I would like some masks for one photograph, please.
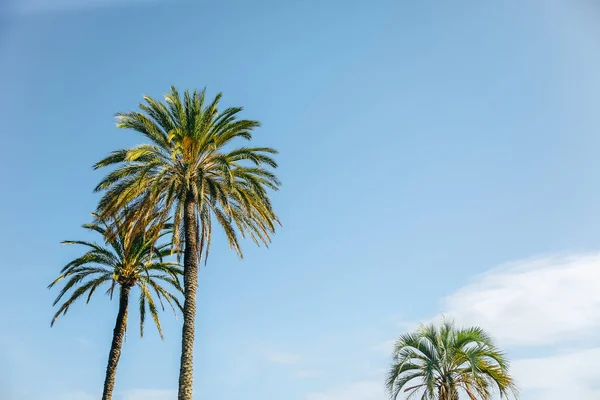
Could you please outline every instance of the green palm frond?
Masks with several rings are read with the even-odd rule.
[[[495,345],[491,337],[479,327],[457,328],[453,322],[445,320],[439,325],[433,324],[422,326],[415,332],[401,335],[396,342],[392,356],[393,360],[385,383],[392,399],[396,399],[402,391],[408,394],[408,398],[414,398],[444,400],[458,400],[461,393],[471,400],[490,400],[495,392],[503,398],[518,398],[518,393],[515,383],[509,372],[509,364],[505,355]]]
[[[162,332],[154,299],[155,295],[161,303],[164,298],[174,311],[181,308],[176,293],[182,293],[181,278],[183,271],[179,263],[165,260],[173,251],[170,243],[156,244],[156,240],[170,234],[173,225],[156,219],[145,225],[143,230],[138,230],[136,234],[127,236],[127,230],[119,230],[116,235],[109,235],[114,226],[127,226],[125,222],[143,224],[139,221],[133,222],[127,219],[127,212],[122,212],[119,217],[108,222],[97,215],[94,223],[82,225],[84,228],[100,234],[105,242],[104,246],[94,242],[74,240],[62,242],[66,244],[79,245],[89,249],[86,253],[68,263],[62,268],[61,273],[49,286],[50,289],[63,280],[67,280],[52,305],[56,305],[70,292],[70,297],[60,305],[52,320],[52,326],[58,317],[65,314],[74,302],[86,295],[86,303],[90,301],[93,295],[99,287],[108,284],[107,294],[112,295],[117,285],[135,287],[140,290],[140,332],[142,336],[146,310],[149,311],[162,339]]]
[[[163,103],[145,95],[139,111],[117,113],[117,127],[141,132],[151,143],[116,151],[95,164],[93,168],[116,167],[95,188],[103,193],[97,212],[106,219],[128,207],[136,212],[138,219],[157,215],[164,220],[169,216],[173,217],[172,243],[176,249],[182,248],[183,205],[187,199],[193,199],[196,209],[197,224],[202,245],[199,256],[208,257],[212,234],[213,219],[222,228],[232,250],[242,257],[242,250],[239,239],[249,237],[258,245],[267,245],[279,221],[272,207],[266,190],[278,190],[280,182],[268,168],[276,168],[277,164],[273,158],[277,151],[267,147],[241,147],[228,149],[234,139],[248,140],[252,139],[252,130],[260,126],[257,121],[238,119],[242,107],[234,107],[219,111],[220,93],[212,101],[206,98],[206,90],[180,93],[172,86]]]

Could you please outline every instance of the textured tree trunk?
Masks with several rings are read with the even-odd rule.
[[[179,381],[178,400],[192,400],[193,384],[193,359],[194,337],[196,306],[196,298],[198,279],[198,262],[199,258],[198,237],[198,229],[195,211],[195,203],[192,196],[189,194],[185,201],[184,208],[184,238],[185,242],[184,257],[184,290],[185,298],[184,303],[182,337],[182,346]]]
[[[120,291],[119,309],[113,333],[113,338],[110,350],[103,391],[102,400],[110,400],[114,389],[114,385],[118,362],[120,357],[121,351],[126,329],[128,313],[128,301],[130,290],[130,286],[121,286]]]
[[[439,393],[438,400],[459,400],[459,398],[458,391],[451,385],[447,382],[443,382],[441,386],[439,388]]]

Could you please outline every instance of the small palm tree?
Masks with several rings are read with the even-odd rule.
[[[173,214],[174,222],[173,243],[178,249],[182,242],[184,250],[184,291],[185,295],[178,400],[191,400],[193,383],[193,354],[198,266],[202,256],[207,257],[210,246],[213,220],[223,228],[230,246],[241,258],[242,252],[237,235],[251,237],[257,245],[267,245],[278,221],[268,197],[267,189],[278,190],[279,182],[274,174],[264,167],[276,168],[276,164],[271,155],[277,151],[266,147],[244,147],[232,148],[232,141],[239,139],[250,140],[252,130],[260,125],[257,121],[236,119],[241,108],[228,108],[219,113],[218,105],[221,94],[208,103],[204,91],[185,92],[183,98],[172,86],[170,93],[165,95],[166,105],[145,95],[145,103],[138,105],[142,112],[117,113],[119,128],[131,129],[144,135],[151,143],[116,151],[96,164],[94,168],[118,166],[100,182],[96,189],[106,191],[97,209],[102,216],[111,216],[128,206],[137,211],[137,218],[143,219],[153,215],[156,209],[161,210],[161,219]]]
[[[86,241],[66,241],[62,243],[84,245],[88,249],[86,253],[70,262],[61,271],[61,275],[50,284],[49,289],[64,279],[68,279],[52,305],[57,305],[70,290],[70,297],[62,303],[51,322],[52,327],[60,315],[66,314],[70,307],[76,300],[86,296],[87,304],[98,288],[104,284],[108,285],[107,293],[112,299],[115,288],[119,286],[119,306],[107,366],[102,399],[107,400],[112,398],[117,367],[127,325],[130,290],[135,286],[139,289],[140,333],[142,337],[146,313],[150,312],[162,339],[163,338],[155,297],[164,311],[164,299],[175,311],[175,307],[182,309],[177,297],[167,288],[172,287],[177,291],[182,292],[179,277],[183,272],[177,263],[166,261],[162,258],[171,254],[171,244],[155,245],[155,238],[163,236],[170,232],[170,227],[165,225],[156,236],[153,231],[159,226],[155,223],[144,231],[138,230],[135,236],[127,238],[124,231],[107,241],[106,246]],[[108,224],[97,222],[83,225],[85,229],[99,233],[106,239]]]
[[[402,390],[408,394],[408,398],[418,397],[423,400],[458,400],[461,393],[471,400],[489,400],[495,391],[503,398],[517,397],[517,392],[513,378],[508,373],[508,363],[504,354],[495,347],[491,338],[480,327],[456,328],[453,322],[444,321],[441,325],[421,326],[416,332],[402,335],[396,341],[393,356],[393,363],[389,372],[386,384],[392,398],[396,400]]]

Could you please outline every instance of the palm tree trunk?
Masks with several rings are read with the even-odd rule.
[[[198,262],[199,258],[198,237],[198,229],[195,208],[196,204],[191,194],[186,197],[184,208],[184,233],[185,237],[184,262],[184,292],[185,298],[184,303],[182,337],[182,346],[179,381],[178,400],[192,400],[193,384],[193,359],[194,337],[196,306],[196,298],[198,279]]]
[[[454,387],[446,381],[443,381],[440,387],[439,388],[439,396],[438,400],[459,400],[458,392],[455,387]]]
[[[114,385],[118,362],[120,357],[123,341],[126,329],[128,313],[128,300],[131,287],[129,286],[121,286],[120,291],[119,309],[113,333],[113,338],[110,350],[103,391],[102,400],[110,400],[114,389]]]

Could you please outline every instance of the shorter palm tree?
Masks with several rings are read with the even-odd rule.
[[[496,348],[491,337],[478,327],[456,328],[453,322],[445,321],[438,326],[434,325],[421,326],[416,332],[402,335],[397,340],[393,354],[393,362],[389,372],[386,384],[392,399],[397,399],[401,391],[408,393],[408,398],[419,398],[423,400],[458,400],[460,394],[466,395],[465,399],[476,400],[489,400],[495,392],[502,398],[517,397],[517,390],[513,379],[508,372],[508,362],[504,354]]]
[[[52,305],[56,305],[71,289],[71,294],[68,300],[64,301],[52,319],[52,327],[60,314],[64,315],[75,301],[85,296],[87,304],[98,288],[104,284],[108,285],[107,293],[112,299],[115,288],[119,286],[119,306],[107,366],[102,399],[108,400],[112,397],[117,367],[127,325],[129,298],[132,287],[137,287],[140,292],[139,300],[140,320],[140,335],[143,336],[146,311],[150,312],[160,335],[163,338],[155,297],[164,311],[164,301],[168,303],[175,313],[175,308],[182,308],[178,299],[169,289],[182,290],[179,278],[183,272],[178,263],[167,261],[163,258],[172,254],[170,242],[162,245],[155,245],[157,239],[171,233],[171,226],[161,224],[157,221],[148,222],[147,229],[137,230],[134,236],[130,237],[125,234],[126,229],[119,229],[116,235],[109,234],[115,225],[122,225],[123,218],[110,223],[98,222],[82,225],[86,229],[97,232],[103,236],[106,246],[86,241],[66,241],[62,243],[83,245],[88,249],[86,253],[70,262],[61,271],[61,275],[50,284],[49,289],[64,279],[68,279]]]

